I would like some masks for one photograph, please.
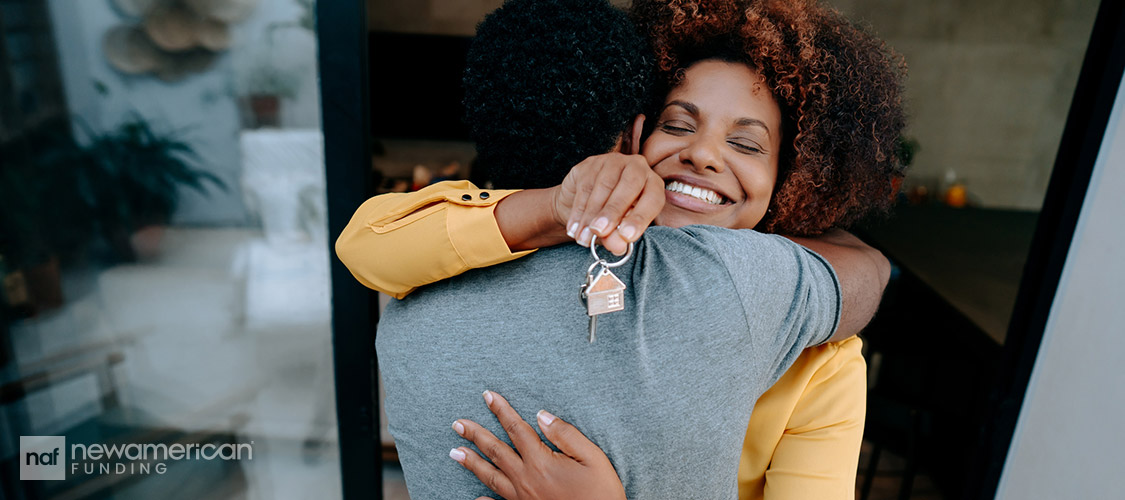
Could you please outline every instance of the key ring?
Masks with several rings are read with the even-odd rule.
[[[618,267],[626,263],[630,258],[634,248],[634,244],[630,241],[626,254],[619,260],[615,262],[609,262],[599,256],[596,249],[597,245],[597,235],[592,235],[590,246],[591,253],[595,260],[594,266],[591,266],[590,270],[592,271],[594,267],[599,264],[608,269]]]

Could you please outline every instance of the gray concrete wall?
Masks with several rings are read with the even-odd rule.
[[[907,92],[911,117],[908,133],[921,144],[911,175],[913,183],[941,179],[950,168],[965,181],[972,196],[985,206],[1038,209],[1044,196],[1099,0],[831,0],[834,5],[850,17],[868,24],[906,59],[909,69]]]

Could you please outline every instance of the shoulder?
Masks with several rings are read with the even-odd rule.
[[[778,249],[800,247],[791,241],[778,235],[762,233],[751,229],[732,229],[708,225],[690,225],[677,228],[662,226],[655,226],[648,228],[642,240],[646,240],[653,244],[676,244],[717,245],[721,248],[732,247],[747,248],[773,248]]]
[[[865,377],[866,363],[862,353],[862,341],[857,335],[838,342],[831,342],[807,348],[802,355],[801,362],[806,370],[815,374],[814,379],[829,379],[845,373],[851,376],[859,375]]]
[[[684,257],[698,261],[719,261],[727,267],[741,267],[748,266],[781,274],[796,270],[803,262],[816,261],[830,268],[817,254],[782,236],[762,233],[747,229],[731,229],[706,225],[691,225],[679,228],[663,227],[652,227],[647,230],[640,243],[646,251],[655,252],[673,259]]]

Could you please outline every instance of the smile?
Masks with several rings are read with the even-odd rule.
[[[727,200],[721,195],[709,189],[699,187],[686,184],[682,182],[673,180],[667,184],[665,190],[681,194],[695,198],[707,203],[715,205],[723,205]]]

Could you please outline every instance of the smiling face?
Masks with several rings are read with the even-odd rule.
[[[688,68],[680,85],[670,92],[652,133],[643,146],[642,153],[654,170],[665,182],[667,204],[654,222],[659,225],[678,227],[693,224],[705,224],[731,228],[754,228],[765,215],[777,177],[779,152],[781,147],[781,111],[758,72],[743,64],[704,59]]]

